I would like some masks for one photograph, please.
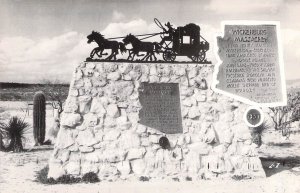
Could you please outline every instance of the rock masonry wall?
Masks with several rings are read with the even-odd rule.
[[[212,78],[213,66],[209,65],[189,64],[129,63],[97,62],[84,62],[79,65],[74,72],[68,96],[61,119],[61,126],[53,152],[49,162],[49,170],[48,177],[57,178],[65,174],[81,176],[89,172],[97,173],[100,179],[109,181],[138,179],[142,177],[146,177],[151,180],[158,179],[175,179],[179,180],[192,179],[230,178],[234,176],[261,177],[265,176],[261,163],[257,155],[256,146],[252,141],[250,130],[243,121],[242,117],[247,106],[241,103],[217,94],[210,89]],[[165,134],[155,129],[139,124],[139,118],[138,114],[141,107],[138,94],[138,89],[141,82],[158,83],[179,83],[182,117],[183,133],[177,134]],[[166,136],[170,142],[170,149],[162,149],[158,142],[161,136]],[[207,83],[208,89],[203,88],[203,78]]]

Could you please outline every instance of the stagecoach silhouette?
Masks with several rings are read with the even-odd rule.
[[[128,34],[127,36],[110,38],[105,39],[103,35],[98,32],[93,32],[87,36],[88,40],[88,43],[95,42],[98,44],[98,47],[94,48],[90,54],[89,60],[93,60],[94,56],[96,55],[100,58],[108,54],[103,52],[109,49],[111,50],[111,54],[103,60],[117,60],[116,56],[120,53],[128,52],[127,61],[132,61],[136,60],[145,61],[157,61],[156,54],[162,54],[164,61],[169,62],[174,62],[177,56],[185,56],[189,58],[194,62],[201,63],[208,63],[206,57],[206,53],[209,49],[209,43],[201,36],[200,32],[200,28],[198,25],[191,23],[186,25],[182,27],[173,28],[171,24],[168,22],[164,25],[169,29],[167,29],[161,24],[159,20],[155,18],[154,21],[163,31],[158,33],[154,33],[137,35]],[[158,44],[158,42],[147,42],[141,41],[146,39],[160,34],[161,40]],[[132,49],[126,49],[126,44],[132,44]],[[117,39],[122,39],[122,43],[115,40]],[[145,56],[141,59],[136,58],[141,56]]]

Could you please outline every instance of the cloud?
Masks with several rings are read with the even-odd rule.
[[[59,79],[65,82],[69,82],[75,65],[86,58],[93,46],[87,44],[85,36],[76,32],[69,32],[55,37],[35,40],[23,37],[13,37],[3,38],[0,43],[0,81],[21,82],[38,82],[44,79]]]
[[[206,53],[206,58],[207,60],[212,62],[212,64],[215,64],[217,61],[215,54],[215,43],[217,34],[220,32],[221,28],[216,28],[211,25],[209,25],[201,23],[196,23],[196,25],[200,26],[200,34],[205,40],[209,42],[209,49]],[[187,60],[187,58],[184,58],[184,60]],[[204,41],[202,38],[201,41]]]
[[[141,19],[137,19],[127,22],[114,22],[109,24],[105,29],[100,32],[105,35],[106,38],[115,37],[121,37],[125,36],[130,33],[133,34],[137,35],[139,34],[154,33],[161,32],[161,29],[156,26],[157,25],[153,23],[149,24],[145,21]]]
[[[70,82],[71,76],[75,66],[86,59],[93,48],[97,46],[96,44],[87,44],[86,34],[84,35],[74,31],[72,31],[50,38],[36,39],[32,39],[24,37],[6,37],[1,39],[0,44],[0,82],[39,82],[45,79],[53,80],[58,79],[65,82]],[[109,24],[106,28],[101,31],[107,38],[109,37],[124,36],[130,33],[135,34],[140,34],[156,32],[160,32],[160,29],[154,24],[149,24],[140,18],[129,22],[114,22]]]
[[[248,13],[271,13],[269,12],[275,13],[278,11],[283,4],[283,0],[263,0],[265,1],[257,0],[231,0],[230,2],[222,0],[211,0],[209,4],[205,6],[205,10],[212,11],[213,11],[218,14],[225,14],[230,15],[242,13],[244,15]]]
[[[44,79],[54,80],[57,79],[69,83],[75,66],[86,59],[93,48],[97,46],[96,44],[87,44],[86,34],[81,34],[75,31],[71,31],[51,38],[33,39],[18,36],[14,37],[5,37],[0,40],[0,82],[38,82]],[[284,55],[287,79],[292,79],[299,78],[298,70],[299,66],[297,62],[300,61],[300,45],[297,43],[300,42],[300,30],[287,28],[282,30],[282,37],[284,49]],[[137,35],[137,34],[156,33],[162,31],[153,23],[148,23],[141,19],[137,19],[127,22],[113,22],[106,26],[101,32],[107,38],[124,36],[130,33]],[[215,28],[210,25],[198,24],[201,28],[201,35],[211,44],[210,49],[207,54],[208,59],[215,63],[214,47],[215,36],[216,32],[220,32],[222,28]],[[153,37],[143,41],[160,41],[160,36]],[[188,60],[185,56],[183,60]],[[121,59],[122,56],[116,56]],[[125,53],[123,57],[127,57]]]
[[[299,33],[300,35],[300,30],[288,29],[283,29],[282,31],[281,29],[281,34],[283,46],[283,56],[284,60],[285,68],[286,79],[299,79],[299,71],[300,51],[300,46],[299,41],[300,43],[300,38]]]
[[[112,19],[114,21],[120,21],[124,19],[125,17],[126,16],[122,13],[118,11],[114,10],[113,12]]]

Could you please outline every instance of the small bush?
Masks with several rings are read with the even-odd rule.
[[[69,175],[64,175],[55,180],[50,178],[50,179],[55,181],[57,185],[58,184],[70,184],[77,183],[81,182],[81,178],[79,178]]]
[[[261,135],[267,130],[271,128],[272,127],[265,122],[262,123],[262,124],[256,127],[252,128],[252,129],[251,133],[253,134],[257,134]]]
[[[240,181],[239,180],[251,179],[251,177],[247,175],[234,175],[233,174],[232,179]]]
[[[5,150],[4,143],[3,145],[3,140],[6,135],[6,131],[3,129],[1,128],[3,128],[5,124],[0,122],[0,151],[1,151]],[[0,109],[1,111],[1,107]]]
[[[173,181],[179,182],[181,180],[177,177],[175,177],[171,179],[173,179]]]
[[[144,176],[140,176],[139,180],[142,181],[149,181],[149,177]]]
[[[48,165],[39,171],[38,172],[37,170],[36,181],[40,182],[44,184],[53,184],[49,182],[49,179],[47,179],[47,176],[49,169]]]
[[[82,181],[88,183],[93,183],[98,182],[100,181],[98,177],[98,175],[93,172],[88,172],[90,173],[86,173],[82,178]]]
[[[52,178],[47,178],[47,176],[49,171],[49,167],[47,164],[47,166],[42,169],[43,170],[38,171],[36,177],[36,181],[41,183],[44,184],[71,184],[83,182],[88,183],[93,183],[100,182],[99,178],[98,178],[97,174],[96,174],[92,172],[85,174],[82,178],[69,175],[64,175],[56,179],[56,180]]]
[[[272,127],[265,122],[263,122],[260,126],[252,128],[251,133],[253,143],[257,144],[259,148],[262,144],[262,137],[265,131],[271,128]]]
[[[185,179],[187,180],[185,181],[192,181],[192,177],[187,176]]]

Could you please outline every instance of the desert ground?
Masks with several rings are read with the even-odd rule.
[[[231,180],[213,180],[191,181],[183,181],[179,182],[171,181],[150,181],[152,182],[130,181],[108,182],[104,181],[97,183],[81,183],[69,185],[60,184],[56,185],[46,185],[36,181],[36,173],[46,166],[53,149],[53,145],[46,145],[39,147],[34,147],[34,143],[32,129],[32,106],[28,107],[27,102],[21,101],[0,101],[0,120],[6,122],[10,116],[17,115],[25,119],[30,125],[24,144],[26,151],[22,153],[0,152],[0,193],[43,192],[100,192],[119,193],[133,192],[138,193],[171,192],[175,193],[180,192],[190,193],[197,192],[221,193],[224,192],[237,193],[241,192],[246,193],[254,192],[257,193],[261,192],[280,193],[300,193],[300,139],[299,124],[294,124],[293,132],[288,139],[275,130],[269,130],[265,132],[262,138],[264,144],[258,149],[267,178],[263,179],[239,180],[241,181]],[[46,139],[51,138],[47,133],[53,124],[54,116],[52,107],[48,104],[46,115],[47,124],[46,131]]]

